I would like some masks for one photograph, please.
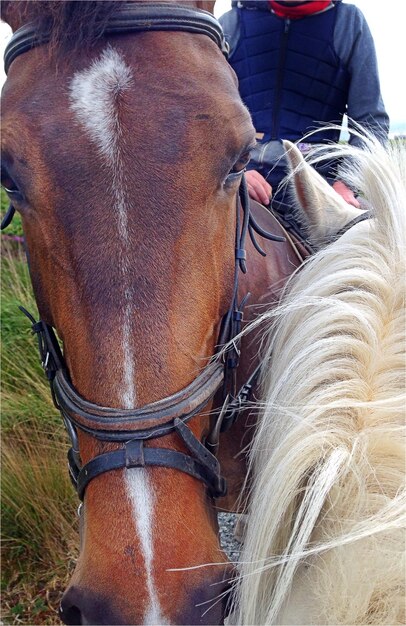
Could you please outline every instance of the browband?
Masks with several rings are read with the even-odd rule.
[[[110,17],[102,35],[115,35],[135,32],[158,31],[181,31],[206,35],[217,45],[226,57],[228,57],[229,47],[226,41],[220,24],[212,14],[206,11],[169,4],[144,3],[122,3]],[[34,48],[49,43],[51,36],[51,32],[40,35],[36,32],[35,24],[26,24],[14,33],[6,48],[4,56],[4,66],[6,75],[11,64],[18,56]]]

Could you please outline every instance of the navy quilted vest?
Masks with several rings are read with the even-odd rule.
[[[256,131],[264,133],[263,141],[278,139],[298,140],[308,131],[318,127],[320,122],[341,123],[348,97],[349,75],[333,48],[335,22],[340,3],[325,12],[294,20],[280,18],[270,11],[266,3],[252,3],[253,8],[239,8],[240,40],[229,61],[238,75],[240,93],[253,118]],[[330,131],[315,134],[306,141],[313,142],[338,141],[339,132]]]

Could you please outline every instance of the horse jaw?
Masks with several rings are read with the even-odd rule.
[[[316,248],[320,248],[348,223],[355,218],[360,215],[361,211],[346,202],[305,160],[297,147],[285,139],[283,142],[291,174],[291,188],[294,197],[297,217],[304,227],[312,243]]]

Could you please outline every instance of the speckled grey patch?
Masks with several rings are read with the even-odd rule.
[[[236,522],[239,516],[233,513],[226,513],[218,513],[218,518],[220,533],[220,541],[223,549],[231,562],[237,562],[239,558],[241,549],[241,544],[234,538],[234,530]]]

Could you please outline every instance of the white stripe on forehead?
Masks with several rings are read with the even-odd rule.
[[[124,166],[121,151],[121,139],[123,135],[119,115],[120,99],[131,87],[133,82],[131,70],[126,64],[125,60],[116,49],[108,45],[100,56],[86,69],[75,74],[70,84],[70,106],[91,140],[94,143],[108,168],[108,178],[111,182],[111,189],[114,200],[114,210],[110,214],[117,216],[117,238],[120,243],[118,266],[120,278],[117,288],[117,296],[121,288],[122,305],[122,322],[116,325],[122,329],[122,379],[119,386],[122,390],[121,402],[123,409],[136,407],[135,373],[134,367],[135,359],[131,345],[132,328],[131,321],[133,317],[132,304],[133,298],[130,268],[130,259],[131,249],[128,231],[128,201],[125,184]]]
[[[70,106],[91,140],[96,146],[108,170],[114,202],[114,210],[111,214],[117,216],[117,237],[121,244],[119,259],[120,283],[117,287],[117,293],[120,289],[123,303],[122,318],[116,326],[122,328],[122,360],[121,402],[123,409],[136,407],[135,373],[134,367],[135,359],[131,343],[132,332],[133,294],[130,266],[131,245],[128,229],[128,209],[130,205],[126,189],[121,143],[123,135],[119,117],[120,97],[132,87],[133,81],[131,71],[118,51],[109,45],[98,58],[86,69],[75,74],[70,84]],[[144,619],[145,624],[167,623],[162,615],[155,587],[153,572],[153,547],[152,530],[154,510],[153,492],[146,471],[142,469],[125,470],[125,486],[140,544],[140,548],[144,561],[149,602]]]
[[[73,78],[70,91],[71,107],[88,132],[100,151],[109,161],[110,165],[116,165],[116,160],[119,155],[120,124],[118,114],[118,98],[131,87],[132,81],[131,71],[118,51],[109,46],[103,52],[100,57],[93,62],[89,68],[76,74]]]

